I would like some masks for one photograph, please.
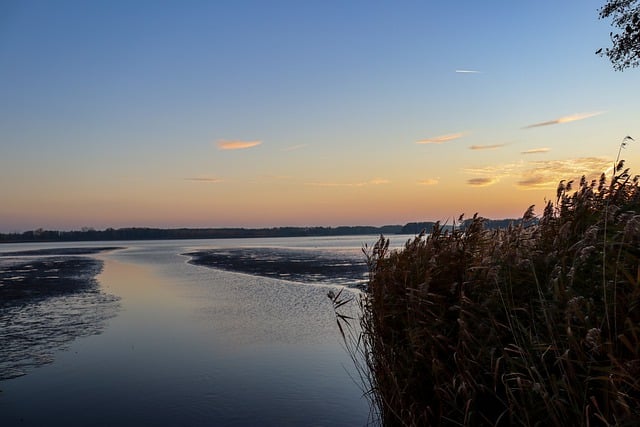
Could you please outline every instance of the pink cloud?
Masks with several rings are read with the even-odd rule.
[[[222,180],[218,178],[200,177],[192,177],[188,178],[185,178],[185,180],[190,181],[197,182],[216,183],[222,182]]]
[[[472,178],[467,181],[468,184],[472,186],[480,187],[489,186],[494,184],[498,182],[497,178],[482,177],[480,178]]]
[[[592,113],[582,113],[561,117],[560,118],[538,123],[532,124],[524,127],[523,129],[527,129],[531,128],[540,127],[558,124],[568,123],[570,122],[582,120],[602,114],[604,112],[594,112]]]
[[[491,150],[504,147],[507,144],[494,144],[490,145],[473,145],[469,147],[469,149],[474,150]]]
[[[453,133],[455,134],[450,134],[438,136],[416,141],[417,144],[440,144],[464,137],[464,133]]]
[[[233,140],[232,141],[220,140],[217,144],[219,150],[237,150],[251,148],[262,144],[262,141],[257,140],[253,141],[249,141]]]
[[[551,151],[550,149],[545,147],[546,148],[539,148],[522,151],[521,154],[526,154],[524,155],[533,154],[545,153]]]

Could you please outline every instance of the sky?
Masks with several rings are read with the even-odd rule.
[[[595,55],[596,49],[609,46],[610,23],[597,18],[604,0],[541,0],[536,2],[470,1],[144,1],[66,1],[0,0],[0,233],[40,228],[70,230],[85,227],[252,227],[404,224],[413,221],[450,221],[462,214],[498,218],[519,218],[532,204],[540,214],[547,200],[554,200],[558,181],[598,175],[612,166],[625,136],[637,138],[621,154],[633,172],[640,172],[640,68],[616,73],[607,59]]]

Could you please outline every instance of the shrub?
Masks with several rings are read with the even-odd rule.
[[[540,218],[535,218],[532,205],[518,223],[501,230],[487,230],[477,215],[451,230],[436,224],[429,234],[422,233],[398,251],[389,250],[389,241],[383,237],[371,248],[364,248],[370,269],[368,288],[360,297],[359,325],[352,325],[346,316],[339,314],[345,298],[332,294],[347,347],[357,365],[383,425],[614,425],[636,424],[640,418],[640,196],[637,175],[633,179],[620,161],[610,181],[605,176],[590,182],[583,177],[574,192],[572,182],[560,182],[555,203],[548,202]]]

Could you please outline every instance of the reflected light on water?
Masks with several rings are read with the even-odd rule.
[[[25,376],[0,383],[0,425],[131,425],[223,425],[242,426],[265,425],[365,425],[370,408],[350,375],[355,375],[351,361],[341,346],[330,300],[326,296],[328,286],[315,286],[191,265],[181,253],[212,244],[207,242],[189,243],[182,242],[150,243],[131,242],[126,250],[100,255],[104,268],[98,279],[104,292],[121,297],[121,309],[117,317],[110,319],[104,333],[75,341],[69,348],[54,354],[55,362]]]

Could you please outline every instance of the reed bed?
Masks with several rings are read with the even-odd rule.
[[[399,250],[389,250],[389,241],[382,236],[374,246],[364,249],[370,270],[369,286],[359,299],[361,310],[356,320],[344,314],[346,299],[341,293],[331,295],[346,346],[356,364],[375,413],[373,418],[386,426],[465,425],[587,426],[636,425],[640,422],[640,194],[637,175],[633,178],[620,160],[609,180],[603,174],[598,181],[560,182],[555,202],[548,202],[541,216],[535,217],[532,205],[520,220],[505,229],[487,230],[481,217],[461,218],[453,229],[437,225],[427,234],[421,233]]]

